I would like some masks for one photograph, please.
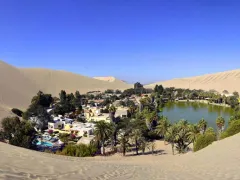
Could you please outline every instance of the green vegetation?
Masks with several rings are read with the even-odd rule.
[[[218,140],[220,138],[221,134],[222,133],[224,129],[225,121],[223,117],[219,117],[216,119],[216,123],[218,131]]]
[[[223,139],[234,135],[240,132],[240,120],[235,120],[231,122],[226,130],[226,131],[221,134],[221,139]]]
[[[32,144],[32,142],[36,133],[32,125],[29,121],[22,121],[17,117],[6,117],[8,118],[4,118],[1,123],[3,130],[4,131],[0,132],[2,141],[3,140],[6,139],[8,140],[10,144],[21,147],[32,149],[34,148]]]
[[[93,144],[87,145],[83,144],[75,145],[70,144],[66,146],[62,151],[57,153],[57,154],[62,155],[78,157],[90,157],[95,155],[97,151],[97,149],[95,145]]]
[[[198,151],[206,147],[211,144],[215,141],[216,141],[216,136],[214,134],[208,133],[204,133],[206,134],[202,134],[198,136],[196,141],[194,145],[194,152]]]
[[[96,140],[101,144],[102,150],[103,151],[102,154],[105,154],[105,142],[110,138],[112,133],[112,129],[111,124],[107,123],[103,121],[99,121],[98,123],[97,121],[95,132]]]

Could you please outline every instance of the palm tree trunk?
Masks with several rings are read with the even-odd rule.
[[[138,156],[138,141],[136,139],[135,142],[136,153]]]
[[[105,155],[105,152],[104,141],[102,143],[102,150],[103,150],[102,154]]]
[[[126,148],[124,143],[123,148],[123,156],[125,156],[126,152]]]
[[[175,144],[171,143],[172,147],[172,153],[174,156],[174,145]]]

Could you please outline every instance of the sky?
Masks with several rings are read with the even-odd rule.
[[[236,0],[0,0],[0,59],[12,65],[19,67],[38,67],[69,71],[88,76],[113,76],[131,83],[139,81],[144,84],[175,78],[187,77],[236,69],[240,68],[240,1]]]

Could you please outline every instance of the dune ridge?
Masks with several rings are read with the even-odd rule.
[[[212,74],[208,74],[200,76],[191,77],[185,78],[181,78],[164,81],[162,81],[151,84],[144,86],[147,88],[154,88],[156,84],[161,84],[165,87],[185,88],[194,89],[210,90],[213,89],[219,92],[221,92],[224,90],[229,90],[227,91],[232,92],[236,91],[240,92],[240,69],[236,69],[238,70],[234,70],[216,73]]]

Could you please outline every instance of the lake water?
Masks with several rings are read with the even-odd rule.
[[[175,102],[173,103],[167,103],[163,110],[162,114],[167,117],[172,122],[176,122],[180,120],[180,119],[184,119],[187,120],[192,123],[196,123],[203,118],[208,122],[208,127],[212,127],[216,130],[216,121],[217,117],[222,116],[225,120],[225,127],[227,127],[228,121],[230,117],[233,113],[233,112],[232,108],[213,105],[209,105],[204,103],[190,102]]]

